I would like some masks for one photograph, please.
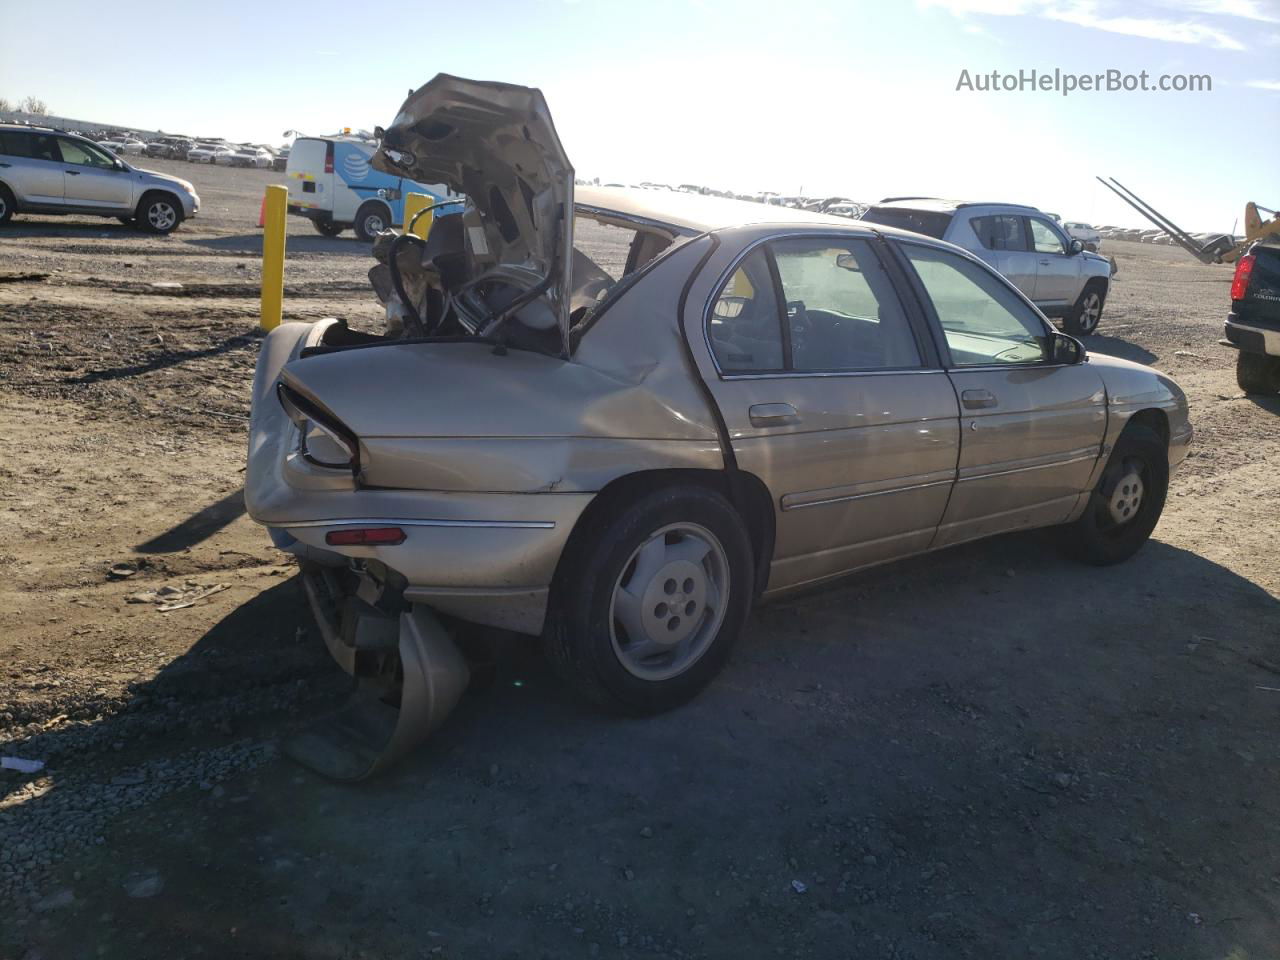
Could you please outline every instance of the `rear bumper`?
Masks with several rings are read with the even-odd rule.
[[[1280,356],[1280,329],[1254,322],[1242,322],[1234,313],[1229,315],[1224,327],[1225,338],[1240,349],[1249,352]]]
[[[276,399],[274,387],[281,369],[307,345],[318,341],[326,322],[314,324],[286,323],[271,332],[263,344],[255,377],[245,488],[246,511],[256,521],[270,528],[277,546],[309,559],[332,564],[379,562],[406,579],[405,598],[469,621],[537,636],[542,631],[550,585],[568,536],[594,493],[481,493],[359,488],[349,473],[316,467],[303,458],[297,448],[297,430]],[[397,545],[332,547],[325,542],[328,532],[354,527],[397,526],[405,531],[405,540]]]

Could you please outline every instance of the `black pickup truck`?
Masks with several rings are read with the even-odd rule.
[[[1231,290],[1232,304],[1225,326],[1225,334],[1228,341],[1238,348],[1237,377],[1239,387],[1248,394],[1280,394],[1280,244],[1257,242],[1237,262]]]

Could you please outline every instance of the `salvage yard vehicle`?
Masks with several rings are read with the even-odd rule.
[[[1069,238],[1080,240],[1084,245],[1085,250],[1094,253],[1098,252],[1102,238],[1100,231],[1089,224],[1081,222],[1067,222],[1062,225]]]
[[[996,269],[1037,305],[1046,316],[1062,318],[1064,331],[1078,337],[1096,332],[1109,290],[1112,266],[1106,258],[1087,251],[1084,242],[1067,236],[1055,218],[1032,207],[1012,204],[959,202],[922,197],[902,197],[883,200],[863,214],[862,220],[925,234],[963,247]]]
[[[112,138],[98,142],[97,146],[102,147],[112,153],[123,155],[142,155],[146,146],[143,141],[132,138],[125,137],[123,138]]]
[[[145,154],[150,157],[174,159],[185,159],[188,150],[196,143],[189,138],[177,136],[163,136],[147,143],[145,147]]]
[[[376,144],[356,136],[302,137],[294,139],[286,166],[287,186],[289,191],[288,212],[311,220],[318,233],[333,237],[351,227],[360,241],[371,242],[378,233],[394,225],[403,223],[405,195],[418,192],[440,201],[449,191],[442,185],[425,185],[399,175],[377,170],[370,164]]]
[[[0,124],[0,224],[4,224],[16,213],[54,214],[83,214],[114,217],[149,232],[167,234],[198,212],[200,201],[190,181],[134,167],[120,157],[114,156],[86,138],[60,133],[48,128]]]
[[[187,151],[186,159],[192,163],[206,163],[212,165],[226,161],[234,152],[228,145],[220,143],[198,143]]]
[[[976,256],[929,236],[807,211],[666,191],[574,188],[574,175],[539,90],[440,75],[406,99],[372,161],[373,168],[419,181],[441,181],[467,197],[462,213],[439,217],[427,237],[380,237],[370,278],[389,315],[386,334],[358,332],[339,319],[281,324],[265,338],[255,374],[245,487],[247,512],[299,560],[311,606],[329,650],[365,691],[341,715],[290,744],[291,755],[331,776],[355,780],[385,766],[440,724],[466,686],[467,665],[451,638],[461,622],[541,637],[560,676],[592,703],[635,715],[670,709],[696,695],[723,667],[753,605],[877,564],[1008,531],[1055,526],[1068,552],[1094,565],[1123,562],[1145,543],[1162,513],[1170,473],[1185,458],[1192,436],[1185,396],[1172,380],[1143,365],[1087,353],[1078,341],[1053,329],[1028,298]]]
[[[1273,395],[1280,393],[1280,243],[1255,242],[1237,261],[1231,289],[1232,308],[1225,324],[1225,335],[1228,342],[1238,348],[1237,367],[1238,386],[1248,394]]]
[[[261,169],[272,168],[273,156],[266,148],[251,146],[242,146],[234,151],[226,160],[227,165],[235,167],[251,167]]]

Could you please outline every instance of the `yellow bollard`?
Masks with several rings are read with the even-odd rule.
[[[288,196],[288,187],[281,185],[269,185],[266,189],[263,243],[260,324],[263,330],[269,331],[280,324],[282,317],[282,310],[284,279],[285,234]]]
[[[409,226],[417,212],[435,202],[435,198],[428,195],[410,193],[405,196],[404,219],[403,229],[408,232]],[[428,234],[434,219],[434,211],[421,216],[413,230],[414,234],[425,240]]]

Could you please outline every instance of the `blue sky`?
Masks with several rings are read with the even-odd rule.
[[[60,115],[233,139],[280,142],[284,130],[320,131],[388,123],[407,91],[439,72],[539,86],[545,93],[579,175],[623,182],[649,180],[873,200],[891,193],[1022,201],[1094,223],[1143,223],[1092,179],[1095,174],[1115,176],[1190,230],[1229,230],[1248,200],[1280,205],[1280,0],[902,0],[895,4],[801,0],[615,3],[476,0],[460,3],[313,0],[255,4],[180,0],[38,0],[0,0],[0,97],[40,96]],[[957,92],[959,73],[1057,69],[1081,74],[1105,71],[1210,74],[1211,93]]]

